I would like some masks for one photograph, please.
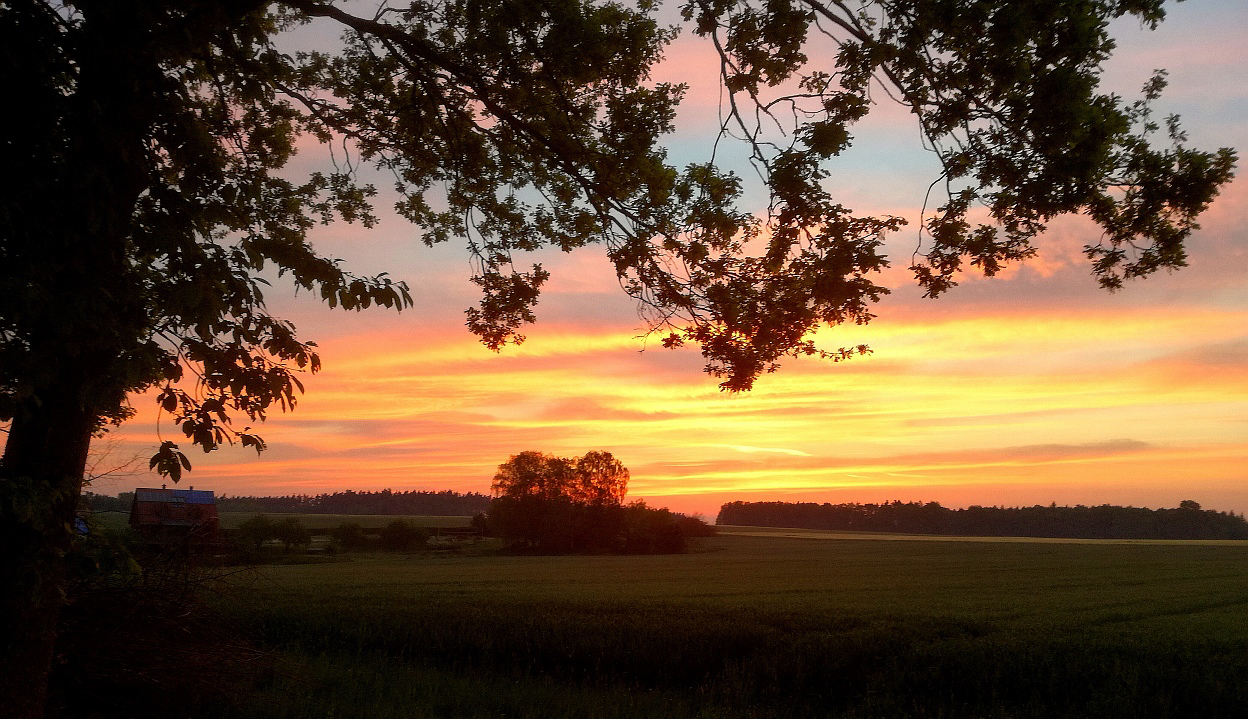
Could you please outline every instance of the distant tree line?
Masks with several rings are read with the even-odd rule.
[[[461,493],[450,490],[440,491],[395,491],[384,489],[379,491],[344,491],[314,495],[296,494],[281,496],[218,496],[216,502],[219,511],[260,513],[351,514],[369,515],[427,515],[470,516],[486,510],[491,502],[488,495],[473,492]],[[134,492],[122,492],[116,497],[83,492],[83,501],[91,511],[129,511]]]
[[[1067,506],[995,507],[973,506],[962,509],[945,508],[936,502],[887,502],[883,504],[762,502],[736,501],[722,505],[716,524],[835,530],[870,531],[963,536],[1003,536],[1116,539],[1248,539],[1248,523],[1243,514],[1202,509],[1199,503],[1186,499],[1176,508],[1153,509],[1110,505],[1090,506]]]
[[[81,492],[80,505],[93,512],[107,512],[111,511],[124,512],[130,511],[134,496],[134,492],[122,492],[115,496],[95,493],[85,490]]]

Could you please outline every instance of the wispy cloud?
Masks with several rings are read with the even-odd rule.
[[[808,453],[800,450],[781,448],[760,447],[741,445],[721,445],[734,451],[749,454],[779,454],[792,456],[805,457],[812,456]]]

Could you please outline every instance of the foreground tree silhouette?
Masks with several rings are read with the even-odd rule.
[[[296,373],[319,368],[314,347],[265,310],[259,273],[269,268],[337,308],[410,307],[407,287],[387,277],[358,277],[311,249],[306,234],[317,223],[340,219],[372,227],[371,187],[357,181],[352,168],[367,161],[395,174],[401,214],[420,227],[427,244],[466,237],[484,299],[468,313],[468,326],[492,349],[520,340],[547,275],[540,265],[514,267],[514,253],[603,243],[623,282],[668,346],[695,341],[725,389],[743,390],[786,355],[815,354],[839,360],[867,348],[822,350],[806,338],[821,323],[868,322],[870,304],[886,291],[870,278],[884,263],[879,240],[901,220],[855,216],[822,189],[826,160],[850,145],[849,127],[869,112],[874,81],[916,112],[926,139],[942,160],[946,201],[925,224],[931,240],[915,277],[934,296],[948,288],[966,261],[991,275],[1006,261],[1025,258],[1049,218],[1083,211],[1104,228],[1103,243],[1087,249],[1103,285],[1183,264],[1183,242],[1233,167],[1234,153],[1189,150],[1176,121],[1166,121],[1162,149],[1147,104],[1165,84],[1159,75],[1133,105],[1096,91],[1098,67],[1114,46],[1104,30],[1109,19],[1129,13],[1152,25],[1163,17],[1160,0],[1022,0],[868,2],[859,7],[814,0],[705,0],[681,6],[693,31],[713,39],[729,99],[723,133],[746,141],[771,196],[761,216],[740,208],[741,182],[712,164],[670,168],[657,141],[670,128],[681,88],[646,81],[671,32],[654,23],[650,0],[633,9],[585,0],[423,0],[360,17],[320,0],[132,2],[11,0],[0,5],[0,88],[9,104],[0,141],[7,171],[0,199],[0,420],[11,420],[0,473],[0,702],[13,716],[39,716],[61,598],[61,568],[91,435],[128,416],[127,394],[152,389],[190,442],[209,451],[228,441],[263,450],[264,440],[230,420],[261,421],[274,404],[286,410],[303,390]],[[341,53],[286,56],[273,45],[280,31],[303,22],[331,22],[349,32]],[[283,171],[300,136],[350,148],[349,162],[296,181]],[[190,464],[173,441],[165,441],[151,465],[175,482]],[[813,67],[802,52],[807,40],[834,44],[832,64]],[[764,130],[773,119],[788,131],[781,143]],[[968,219],[981,204],[990,220],[976,225]]]

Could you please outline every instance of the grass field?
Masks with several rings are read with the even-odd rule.
[[[1238,717],[1248,704],[1248,544],[841,540],[737,528],[685,555],[562,557],[438,554],[356,555],[337,563],[264,567],[256,584],[222,605],[253,640],[277,653],[282,665],[252,696],[252,717]]]

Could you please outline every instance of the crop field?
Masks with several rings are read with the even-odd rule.
[[[885,541],[734,528],[687,554],[664,556],[515,556],[485,553],[359,554],[334,563],[264,567],[253,584],[220,605],[252,641],[276,656],[280,667],[256,687],[245,710],[255,717],[1076,717],[1240,717],[1248,703],[1248,543]]]

